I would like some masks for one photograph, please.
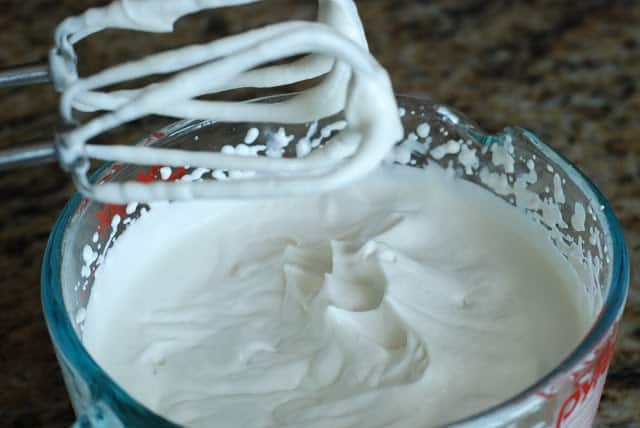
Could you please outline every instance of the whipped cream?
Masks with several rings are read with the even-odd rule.
[[[455,178],[433,164],[426,169],[384,165],[365,178],[333,192],[291,198],[155,203],[118,238],[99,268],[84,317],[83,343],[96,361],[137,400],[174,422],[195,427],[432,427],[481,411],[518,393],[552,369],[574,349],[589,327],[589,317],[580,309],[576,274],[547,238],[542,226],[535,224],[520,211],[477,186]]]

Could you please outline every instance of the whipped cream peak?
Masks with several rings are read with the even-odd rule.
[[[363,311],[374,309],[379,306],[384,296],[386,286],[383,273],[377,258],[375,243],[370,241],[360,247],[352,242],[331,240],[332,262],[332,272],[325,275],[325,282],[332,304],[343,309],[351,311]]]

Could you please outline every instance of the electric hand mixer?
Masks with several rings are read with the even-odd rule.
[[[151,55],[139,60],[117,65],[87,77],[78,77],[73,44],[108,27],[153,32],[172,32],[174,21],[185,15],[208,9],[252,3],[260,0],[118,0],[107,6],[90,9],[81,15],[67,18],[58,26],[48,65],[13,68],[0,73],[0,87],[17,86],[51,81],[61,94],[60,113],[69,130],[57,134],[54,142],[0,153],[0,170],[29,163],[57,160],[72,175],[75,185],[85,196],[105,202],[120,203],[139,201],[229,197],[241,198],[299,194],[328,191],[365,175],[376,167],[403,134],[396,103],[388,75],[368,51],[364,31],[353,0],[319,0],[317,22],[291,21],[271,25],[203,44],[184,47]],[[232,154],[122,145],[99,145],[87,143],[94,137],[113,128],[151,114],[187,119],[210,119],[222,122],[271,122],[287,124],[307,123],[336,114],[343,110],[348,125],[319,148],[301,158],[244,157]],[[93,159],[138,164],[250,170],[258,173],[258,177],[223,181],[139,183],[135,182],[92,184],[88,180],[89,161]],[[309,89],[277,103],[209,101],[197,97],[243,87],[271,88],[320,77],[322,81]],[[135,89],[106,92],[105,87],[151,75],[171,75],[162,81]],[[78,124],[73,110],[102,113],[84,123]],[[268,63],[304,54],[308,55],[285,64],[272,65]]]

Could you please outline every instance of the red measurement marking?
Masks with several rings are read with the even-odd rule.
[[[602,376],[606,376],[613,354],[619,326],[617,322],[612,328],[612,330],[602,345],[597,348],[593,358],[588,361],[584,367],[572,373],[572,377],[574,385],[574,390],[563,403],[560,409],[556,423],[556,428],[562,428],[567,420],[579,409],[581,404],[585,402],[590,392],[594,391],[594,389]]]
[[[146,138],[143,142],[143,146],[144,144],[146,146],[151,144],[156,141],[165,137],[165,134],[162,132],[157,132],[153,134],[152,134]]]
[[[556,393],[550,392],[548,393],[543,391],[539,391],[535,394],[542,397],[546,399],[548,399],[552,398],[555,394]]]
[[[136,181],[144,183],[147,183],[155,181],[158,179],[158,174],[161,167],[162,166],[156,165],[152,165],[146,173],[142,172],[138,173],[135,179]]]
[[[105,237],[111,227],[112,220],[115,215],[119,215],[120,217],[124,217],[126,213],[125,205],[103,204],[102,210],[96,213],[96,218],[99,220],[98,229],[101,238]]]
[[[125,205],[104,204],[102,210],[96,213],[99,224],[98,229],[101,239],[105,237],[110,229],[113,218],[116,215],[124,217],[126,213]],[[136,175],[135,180],[142,183],[149,183],[161,180],[160,171],[162,165],[154,165],[149,167],[148,172],[141,172]],[[186,174],[186,167],[178,167],[173,169],[170,175],[165,181],[172,182],[177,180]],[[122,168],[122,165],[115,165],[111,168],[114,172]],[[165,134],[159,133],[152,135],[158,138],[162,138]],[[108,174],[105,179],[109,178],[113,174]]]
[[[171,182],[183,177],[186,173],[186,168],[184,167],[178,167],[173,170],[171,175],[168,177],[166,181]]]
[[[79,211],[80,213],[84,212],[84,211],[88,205],[90,200],[88,198],[84,198],[81,202],[79,206]]]
[[[110,172],[105,175],[99,182],[99,184],[101,184],[110,181],[114,174],[122,168],[122,164],[115,164],[111,166],[110,171]]]
[[[160,173],[160,169],[163,167],[159,165],[154,165],[149,168],[148,172],[140,172],[135,178],[136,181],[144,183],[148,183],[161,180]],[[178,167],[173,169],[171,175],[164,181],[172,182],[182,177],[186,174],[186,167]]]
[[[139,182],[146,183],[155,181],[155,177],[154,176],[147,173],[141,172],[136,175],[135,180]]]

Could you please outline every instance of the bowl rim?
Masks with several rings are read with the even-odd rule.
[[[594,183],[569,160],[546,144],[535,133],[523,128],[509,127],[525,134],[531,143],[550,161],[554,163],[568,175],[592,203],[601,207],[595,213],[611,241],[610,263],[611,267],[611,282],[608,293],[598,316],[587,334],[575,349],[552,370],[521,392],[498,404],[464,418],[447,423],[447,427],[462,426],[472,423],[488,422],[500,415],[510,413],[521,406],[531,397],[564,373],[569,372],[583,361],[608,337],[609,332],[621,315],[627,296],[629,284],[629,258],[621,227],[610,204]],[[87,383],[94,397],[116,407],[121,407],[118,403],[127,403],[129,411],[146,418],[156,426],[181,427],[149,409],[132,397],[96,363],[83,346],[73,327],[64,303],[60,273],[62,257],[62,247],[66,228],[84,197],[77,192],[67,203],[55,223],[47,243],[42,264],[41,283],[41,301],[47,326],[57,355],[73,366]],[[212,124],[212,120],[180,120],[158,130],[170,137],[171,131],[189,129],[193,126]],[[398,99],[445,107],[451,111],[458,112],[451,107],[433,103],[430,97],[398,94]],[[469,123],[476,133],[480,130],[461,113],[463,121],[452,125],[464,132],[470,131],[464,124]],[[106,162],[91,177],[92,182],[112,164]],[[257,99],[263,101],[273,100],[284,95],[275,95]],[[501,137],[484,133],[488,141]]]

